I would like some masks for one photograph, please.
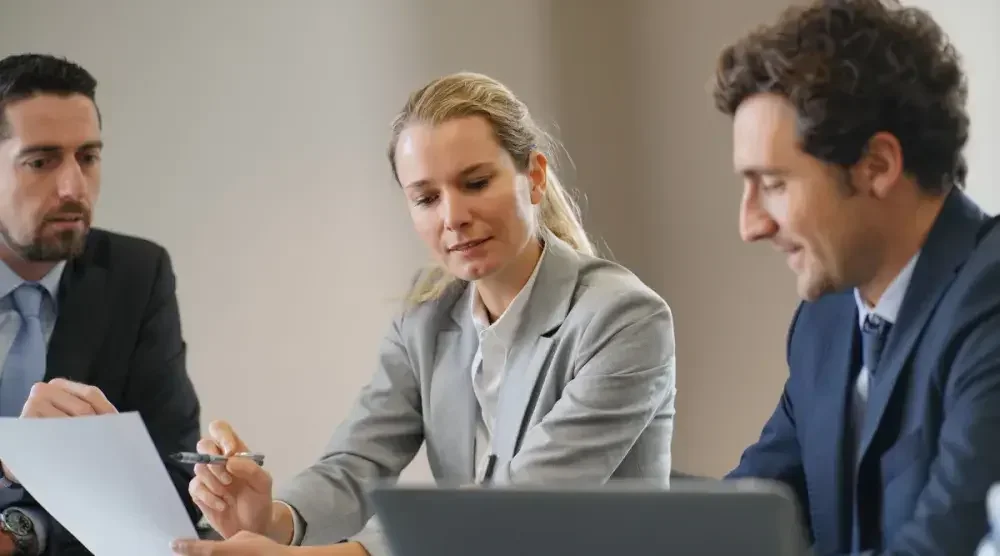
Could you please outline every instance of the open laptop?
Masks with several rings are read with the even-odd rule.
[[[637,484],[618,484],[584,489],[520,487],[516,488],[448,488],[428,486],[379,486],[370,493],[382,530],[395,556],[587,556],[591,555],[744,556],[802,556],[808,553],[800,511],[794,497],[780,484],[757,481],[695,481],[674,481],[670,490],[654,489]]]

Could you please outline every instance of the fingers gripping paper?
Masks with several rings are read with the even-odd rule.
[[[131,413],[71,418],[20,419],[16,418],[0,418],[0,457],[20,482],[42,507],[96,556],[171,555],[170,542],[178,538],[196,538],[195,529],[139,415]]]

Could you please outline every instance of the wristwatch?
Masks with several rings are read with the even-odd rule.
[[[15,546],[13,556],[39,556],[39,544],[32,520],[23,512],[15,508],[8,508],[0,512],[0,532],[11,537]]]

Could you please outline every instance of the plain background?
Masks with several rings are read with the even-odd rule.
[[[385,159],[388,124],[410,90],[441,74],[459,70],[484,71],[509,85],[564,144],[576,167],[563,157],[564,178],[583,193],[587,228],[615,257],[663,295],[676,313],[678,352],[678,417],[673,451],[677,469],[717,476],[734,466],[775,406],[785,376],[784,337],[796,300],[785,262],[767,246],[744,247],[736,236],[740,182],[732,175],[729,122],[714,112],[707,90],[718,50],[751,25],[772,19],[785,0],[339,0],[171,2],[0,0],[0,54],[39,51],[69,56],[100,79],[99,100],[105,119],[105,177],[98,224],[154,239],[169,248],[175,264],[191,373],[203,401],[205,421],[230,420],[254,449],[264,452],[278,481],[312,462],[374,368],[376,344],[385,330],[407,279],[428,256],[417,240]],[[965,54],[972,87],[971,193],[992,212],[1000,210],[997,157],[1000,85],[997,62],[1000,4],[993,0],[925,0]],[[426,463],[420,457],[405,473],[410,481],[428,478]]]

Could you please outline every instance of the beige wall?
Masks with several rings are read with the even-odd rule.
[[[675,464],[679,469],[717,475],[731,467],[770,413],[786,373],[783,357],[784,333],[796,301],[784,263],[767,248],[741,246],[735,233],[739,185],[730,172],[729,122],[714,113],[706,91],[717,49],[752,23],[775,14],[784,0],[627,0],[507,0],[503,2],[456,0],[306,0],[249,4],[232,0],[135,3],[108,0],[29,2],[0,0],[0,53],[39,50],[69,55],[98,75],[108,145],[99,224],[157,239],[171,250],[176,266],[191,372],[203,399],[205,419],[229,418],[255,448],[266,453],[278,480],[311,462],[373,368],[375,346],[394,308],[393,298],[425,253],[412,235],[402,200],[392,183],[384,157],[388,121],[411,88],[436,75],[462,69],[482,70],[510,84],[564,142],[576,165],[562,167],[584,194],[588,227],[615,255],[669,300],[677,319],[679,385]],[[406,476],[425,479],[427,466],[419,459]]]
[[[963,57],[963,62],[969,77],[969,107],[973,118],[970,134],[970,142],[966,151],[970,166],[968,189],[971,195],[991,213],[1000,213],[1000,121],[1000,62],[996,59],[1000,50],[1000,3],[996,0],[910,0],[908,3],[928,10],[944,28]]]
[[[553,30],[553,48],[557,61],[557,115],[567,149],[576,161],[575,183],[588,195],[588,224],[603,237],[615,257],[658,290],[673,308],[677,323],[678,363],[678,414],[674,449],[676,469],[718,475],[733,467],[746,444],[754,439],[772,409],[784,379],[783,338],[796,301],[784,263],[767,248],[743,246],[738,239],[736,223],[740,189],[731,169],[729,121],[715,113],[707,92],[718,49],[758,18],[771,16],[786,4],[783,0],[678,2],[634,1],[614,4],[597,0],[557,16]]]

